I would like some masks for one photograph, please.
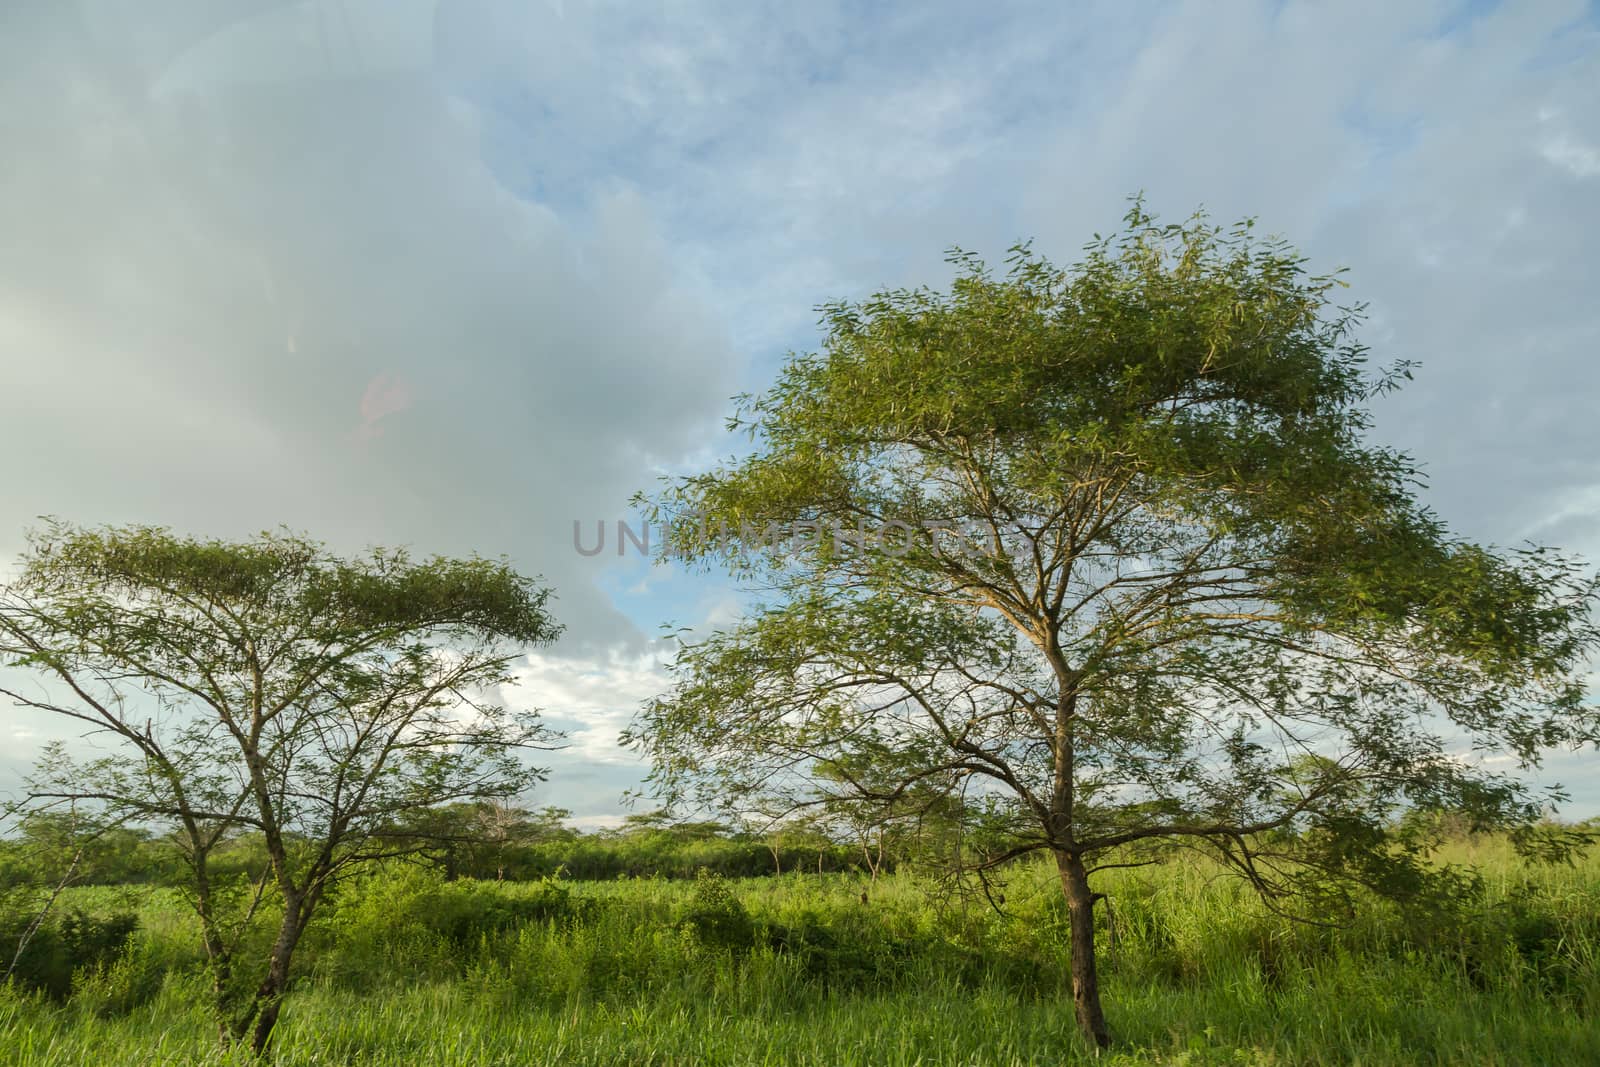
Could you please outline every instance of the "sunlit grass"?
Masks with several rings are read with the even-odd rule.
[[[640,880],[568,885],[568,898],[543,919],[496,925],[486,900],[543,900],[538,884],[446,887],[414,874],[385,877],[346,895],[305,949],[302,974],[278,1031],[271,1062],[299,1064],[1052,1064],[1095,1060],[1076,1035],[1066,990],[1063,911],[1051,870],[1020,871],[1006,887],[1005,915],[978,901],[937,901],[910,875],[881,881],[861,904],[862,881],[848,876],[792,876],[735,883],[735,894],[749,916],[747,943],[715,944],[696,932],[694,883]],[[1453,845],[1451,858],[1481,866],[1486,892],[1455,922],[1431,925],[1376,906],[1337,931],[1294,925],[1265,912],[1235,883],[1198,864],[1106,873],[1101,884],[1112,900],[1101,935],[1104,994],[1118,1045],[1101,1063],[1270,1064],[1580,1064],[1600,1062],[1600,857],[1569,867],[1529,867],[1497,841]],[[61,1005],[13,992],[0,996],[0,1064],[85,1065],[219,1063],[189,922],[171,892],[143,891],[137,900],[143,922],[121,971],[80,976],[77,994]],[[69,904],[90,909],[116,907],[118,890],[75,890]]]

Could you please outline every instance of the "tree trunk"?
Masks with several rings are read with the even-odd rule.
[[[237,1038],[232,990],[231,960],[228,948],[208,922],[204,927],[203,938],[207,953],[207,969],[211,978],[212,998],[212,1010],[216,1021],[219,1043],[225,1051]]]
[[[194,907],[201,926],[202,938],[212,990],[212,1009],[217,1028],[219,1043],[225,1051],[237,1038],[232,990],[231,947],[218,924],[213,906],[208,869],[208,853],[205,847],[196,844],[193,862],[195,895]]]
[[[1070,919],[1071,972],[1076,1019],[1081,1031],[1099,1047],[1107,1047],[1111,1041],[1101,1005],[1094,953],[1094,922],[1093,907],[1095,896],[1090,889],[1086,870],[1077,856],[1067,853],[1057,853],[1057,860],[1064,893],[1068,902]]]
[[[267,972],[253,998],[249,1015],[243,1020],[248,1027],[252,1018],[254,1023],[251,1039],[251,1050],[257,1057],[265,1053],[278,1018],[283,997],[287,989],[292,955],[306,924],[306,918],[297,907],[289,907],[286,911],[278,937],[273,946]]]

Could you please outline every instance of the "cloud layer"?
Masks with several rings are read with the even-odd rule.
[[[1466,536],[1508,542],[1531,536],[1600,557],[1600,423],[1596,423],[1600,198],[1600,34],[1593,6],[1566,4],[895,5],[696,3],[659,7],[467,0],[17,0],[0,15],[0,235],[0,446],[11,460],[0,519],[0,555],[13,556],[33,515],[92,523],[142,521],[234,537],[286,523],[340,544],[409,543],[424,551],[503,553],[555,583],[568,640],[526,670],[531,699],[576,730],[564,774],[593,774],[583,813],[598,816],[630,773],[606,740],[659,679],[650,636],[662,620],[693,624],[727,604],[726,590],[572,550],[571,521],[624,518],[632,492],[729,447],[719,429],[729,394],[764,384],[785,349],[814,345],[814,304],[888,285],[944,282],[943,248],[957,243],[996,259],[1019,237],[1062,260],[1120,216],[1125,196],[1140,190],[1162,214],[1255,215],[1327,268],[1349,266],[1353,300],[1369,301],[1374,359],[1420,359],[1418,381],[1380,409],[1380,433],[1427,463],[1433,505]],[[13,772],[33,742],[6,731]]]

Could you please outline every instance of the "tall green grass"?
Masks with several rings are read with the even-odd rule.
[[[288,1065],[759,1064],[1552,1064],[1600,1064],[1600,860],[1565,868],[1527,867],[1496,841],[1454,847],[1485,874],[1484,891],[1454,922],[1428,923],[1376,904],[1340,930],[1295,925],[1264,911],[1238,884],[1199,864],[1106,873],[1099,884],[1111,900],[1101,931],[1103,986],[1117,1047],[1098,1059],[1076,1036],[1067,989],[1065,911],[1051,870],[1020,870],[1005,889],[1004,915],[977,901],[940,901],[911,875],[880,881],[862,905],[858,878],[798,875],[739,882],[446,883],[399,868],[343,891],[303,950],[302,973],[278,1030],[271,1062]],[[0,994],[0,1065],[218,1064],[192,925],[173,894],[146,890],[139,902],[141,926],[119,961],[79,974],[65,1002],[14,990]],[[88,910],[115,906],[111,890],[76,892],[71,905]]]

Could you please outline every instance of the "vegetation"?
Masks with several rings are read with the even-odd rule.
[[[448,879],[529,881],[556,876],[579,880],[608,880],[620,877],[694,879],[702,869],[729,878],[761,877],[797,870],[812,872],[871,871],[875,864],[890,871],[926,843],[889,836],[868,855],[857,842],[836,841],[808,827],[778,826],[765,833],[734,832],[719,824],[669,822],[654,814],[628,816],[620,826],[583,833],[564,823],[569,813],[550,807],[534,813],[492,801],[433,808],[399,833],[416,846],[415,859]],[[60,832],[62,817],[48,814],[25,819],[16,837],[0,839],[0,889],[28,889],[35,897],[57,884],[68,865],[73,867],[70,885],[183,886],[187,878],[181,840],[124,827],[79,841]],[[213,876],[228,882],[255,881],[271,864],[261,834],[242,833],[221,842],[209,856]]]
[[[1102,1046],[1110,1039],[1098,989],[1094,913],[1101,871],[1198,849],[1240,876],[1271,906],[1315,922],[1351,915],[1371,894],[1446,906],[1461,896],[1460,873],[1424,862],[1426,818],[1391,827],[1403,813],[1457,812],[1531,850],[1560,854],[1578,839],[1539,828],[1548,798],[1455,752],[1459,746],[1504,753],[1527,768],[1550,746],[1600,742],[1600,712],[1586,704],[1583,675],[1597,639],[1592,613],[1600,585],[1580,564],[1538,547],[1506,552],[1458,540],[1417,500],[1418,467],[1408,456],[1367,441],[1369,401],[1407,377],[1404,365],[1375,374],[1353,334],[1360,313],[1333,305],[1334,278],[1310,275],[1288,247],[1204,220],[1161,227],[1136,203],[1122,233],[1095,241],[1068,270],[1018,246],[1003,277],[958,251],[952,292],[892,291],[824,307],[824,350],[795,358],[733,420],[754,446],[710,472],[673,481],[654,503],[674,556],[750,577],[766,595],[740,623],[683,647],[673,690],[647,707],[632,733],[665,800],[739,812],[847,809],[885,824],[951,802],[985,811],[996,848],[951,857],[980,875],[1031,851],[1051,856],[1069,907],[1073,1002],[1082,1031]]]
[[[1454,840],[1444,857],[1474,866],[1483,878],[1454,923],[1423,925],[1375,897],[1350,925],[1331,930],[1277,917],[1212,861],[1196,858],[1158,868],[1105,871],[1099,881],[1113,906],[1096,909],[1110,1017],[1120,1040],[1099,1056],[1058,1003],[1070,976],[1067,910],[1053,865],[1026,863],[1008,870],[1003,911],[941,897],[909,870],[880,878],[863,905],[867,874],[790,874],[756,880],[450,881],[415,864],[394,865],[339,886],[303,947],[305,962],[267,1061],[283,1065],[746,1064],[874,1065],[1124,1063],[1297,1065],[1542,1064],[1587,1062],[1600,1044],[1600,859],[1572,867],[1529,864],[1501,837]],[[205,964],[195,917],[170,889],[71,888],[65,908],[100,915],[135,905],[139,925],[116,958],[79,966],[65,1001],[14,986],[0,993],[0,1064],[57,1067],[247,1062],[217,1048],[205,1000]],[[258,922],[253,937],[271,938],[270,923]]]
[[[549,594],[502,563],[478,559],[413,561],[403,552],[381,550],[347,560],[302,537],[269,534],[243,544],[186,539],[155,528],[84,530],[52,522],[33,532],[17,576],[0,588],[0,658],[35,675],[32,684],[7,681],[0,695],[81,724],[116,745],[109,754],[82,763],[52,748],[28,791],[31,803],[91,810],[100,823],[154,825],[178,844],[211,975],[211,1004],[223,1046],[246,1040],[258,1054],[268,1045],[289,982],[293,956],[321,902],[337,880],[368,861],[418,848],[419,835],[405,821],[447,802],[511,797],[541,777],[521,756],[553,739],[533,714],[508,712],[490,699],[513,658],[559,632],[544,608]],[[253,884],[228,881],[212,857],[243,830],[256,835],[267,861]],[[273,915],[277,932],[264,946],[247,938],[257,913]]]

